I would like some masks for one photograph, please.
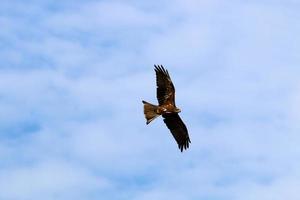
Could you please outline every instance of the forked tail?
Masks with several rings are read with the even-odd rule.
[[[158,113],[157,115],[157,110],[158,106],[151,104],[145,101],[142,101],[144,105],[144,114],[147,121],[146,124],[148,124],[152,121],[157,117],[160,115]]]

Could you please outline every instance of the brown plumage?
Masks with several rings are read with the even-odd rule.
[[[157,93],[157,97],[159,105],[154,105],[149,103],[145,101],[142,101],[144,105],[144,112],[147,123],[148,124],[161,114],[164,119],[166,125],[172,134],[176,141],[180,150],[187,149],[189,146],[190,140],[187,129],[185,125],[181,119],[178,114],[181,110],[176,107],[175,100],[175,88],[168,72],[162,65],[154,65],[156,74]]]

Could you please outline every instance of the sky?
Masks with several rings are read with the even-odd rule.
[[[299,200],[300,170],[300,36],[300,2],[295,0],[249,0],[245,1],[203,0],[144,1],[130,0],[83,0],[41,1],[1,0],[0,12],[0,199],[7,200],[97,200],[101,199],[120,200],[186,200],[280,200],[284,199]],[[156,119],[147,126],[143,113],[142,99],[157,104],[154,64],[163,64],[168,70],[176,88],[176,104],[182,111],[180,115],[188,128],[192,143],[189,149],[181,153],[161,118]]]

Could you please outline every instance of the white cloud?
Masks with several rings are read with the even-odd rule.
[[[38,163],[37,165],[29,166],[22,168],[14,168],[7,170],[2,170],[0,186],[3,190],[0,195],[1,198],[6,199],[36,199],[40,198],[51,199],[80,198],[89,193],[105,189],[109,186],[109,183],[105,180],[95,177],[93,174],[70,163],[66,163],[59,161],[47,161],[42,163]]]

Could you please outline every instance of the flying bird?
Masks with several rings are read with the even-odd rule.
[[[156,118],[161,115],[164,119],[163,119],[167,127],[170,131],[175,139],[181,152],[189,147],[189,143],[191,143],[188,133],[188,131],[184,123],[178,113],[182,111],[176,107],[175,102],[175,88],[168,72],[162,65],[154,65],[155,69],[156,77],[157,93],[158,105],[154,105],[145,101],[142,101],[144,105],[144,114],[147,121],[146,122],[147,125]]]

